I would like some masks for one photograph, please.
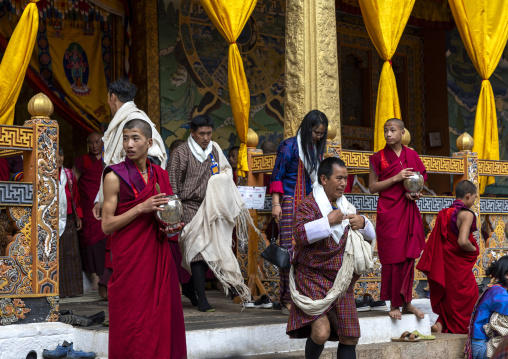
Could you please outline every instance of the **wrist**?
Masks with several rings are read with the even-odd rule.
[[[280,206],[280,204],[278,203],[272,203],[272,206]]]

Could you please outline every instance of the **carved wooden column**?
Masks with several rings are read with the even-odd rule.
[[[286,63],[285,78],[285,91],[286,95],[285,112],[284,137],[287,138],[295,135],[298,128],[306,113],[314,109],[324,112],[337,129],[335,140],[340,143],[340,117],[339,82],[335,4],[335,0],[286,0],[286,16],[285,59]]]

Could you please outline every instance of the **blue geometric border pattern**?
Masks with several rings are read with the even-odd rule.
[[[443,209],[451,206],[454,200],[454,197],[438,196],[426,196],[418,200],[417,203],[421,213],[437,213]],[[345,195],[349,202],[352,203],[359,212],[377,212],[377,207],[378,195],[366,194],[352,194],[350,193]],[[480,198],[480,214],[508,214],[508,199]],[[265,209],[259,212],[271,212],[271,196],[266,196],[265,201]]]
[[[26,182],[0,182],[0,206],[10,206],[14,205],[19,206],[31,206],[33,203],[33,184]]]

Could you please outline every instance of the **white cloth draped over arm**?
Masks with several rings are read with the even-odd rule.
[[[363,237],[366,241],[371,242],[376,238],[376,235],[374,227],[371,222],[366,216],[362,215],[363,218],[364,216],[365,221],[365,225],[363,229],[359,229],[359,231],[363,236]]]
[[[333,234],[327,217],[321,217],[323,218],[306,223],[304,226],[306,233],[308,243],[311,244],[317,242],[321,240],[329,237]]]

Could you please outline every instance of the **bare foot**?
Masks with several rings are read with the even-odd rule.
[[[91,275],[91,285],[93,290],[98,290],[99,278],[99,276],[97,274],[93,273]]]
[[[103,285],[99,283],[98,285],[98,289],[99,295],[103,298],[107,300],[108,298],[107,286]]]
[[[431,332],[434,333],[442,333],[442,324],[440,322],[436,322],[432,327],[431,325]]]
[[[397,307],[391,307],[391,309],[388,314],[389,314],[390,317],[396,319],[401,320],[402,316],[399,308]]]
[[[403,307],[402,313],[405,314],[414,314],[417,318],[422,319],[423,319],[425,314],[422,311],[415,307],[410,303],[406,303]]]

